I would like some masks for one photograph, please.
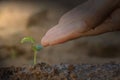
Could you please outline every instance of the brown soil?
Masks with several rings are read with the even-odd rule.
[[[98,64],[72,64],[74,65],[70,64],[65,64],[53,65],[49,65],[45,63],[39,63],[34,66],[27,66],[17,67],[13,66],[9,67],[1,67],[0,70],[0,80],[120,80],[120,65],[119,63],[115,63],[111,62],[110,63],[100,64],[102,65]]]

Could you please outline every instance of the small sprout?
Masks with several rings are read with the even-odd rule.
[[[35,38],[29,37],[24,37],[21,41],[21,43],[26,43],[27,42],[31,43],[31,47],[34,53],[34,65],[35,65],[37,61],[36,57],[37,59],[37,52],[41,50],[43,47],[41,45],[37,45],[34,43],[36,43],[34,39]]]

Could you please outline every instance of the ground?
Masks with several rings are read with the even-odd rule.
[[[52,66],[45,63],[40,63],[33,66],[29,66],[15,67],[14,66],[8,67],[4,67],[0,68],[0,79],[3,80],[119,80],[120,78],[120,64],[118,64],[111,62],[112,63],[108,63],[100,65],[96,64],[97,65],[89,64],[78,64],[80,65],[76,64],[75,65],[69,64],[59,64]]]

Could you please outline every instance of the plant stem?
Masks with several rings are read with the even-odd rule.
[[[37,60],[37,51],[34,51],[34,66],[36,64]]]

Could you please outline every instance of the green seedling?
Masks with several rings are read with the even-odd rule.
[[[35,65],[37,61],[37,52],[41,50],[43,47],[41,45],[37,45],[34,39],[35,38],[29,37],[24,37],[23,39],[22,37],[21,43],[30,43],[31,45],[31,49],[33,50],[34,54],[34,62],[33,60],[34,64]]]

